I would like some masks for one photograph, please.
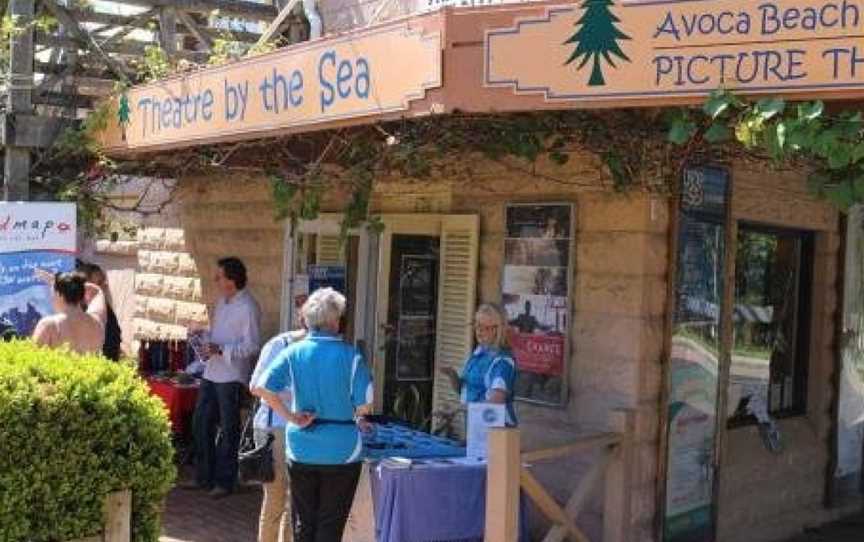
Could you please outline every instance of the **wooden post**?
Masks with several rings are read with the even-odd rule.
[[[16,27],[22,31],[14,32],[10,40],[10,64],[8,84],[7,112],[13,119],[16,114],[30,115],[32,110],[33,64],[34,51],[32,22],[34,18],[35,8],[35,0],[10,0],[8,9]],[[10,146],[8,140],[5,147],[3,199],[7,201],[29,200],[29,177],[31,161],[30,150],[25,147]]]
[[[160,45],[165,52],[170,58],[174,58],[177,53],[177,12],[175,7],[171,6],[166,6],[161,9],[159,14],[160,32]]]
[[[105,528],[103,536],[104,542],[130,542],[131,536],[131,519],[132,497],[131,491],[127,490],[110,494],[106,499],[104,507],[104,514]]]
[[[632,467],[634,455],[635,413],[629,410],[616,410],[611,416],[612,431],[622,434],[622,441],[611,460],[606,476],[606,482],[604,495],[603,536],[603,542],[629,542],[632,537],[631,507]]]
[[[520,454],[520,433],[518,429],[507,428],[503,429],[489,429],[488,452],[485,533],[485,542],[516,542],[518,538],[521,459]]]

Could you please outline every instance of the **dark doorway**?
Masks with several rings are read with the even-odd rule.
[[[439,254],[439,241],[437,237],[405,235],[394,235],[392,240],[389,291],[386,354],[386,371],[384,393],[384,408],[386,414],[400,418],[420,429],[429,429],[432,404],[437,308],[437,293]]]

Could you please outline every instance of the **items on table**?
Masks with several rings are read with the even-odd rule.
[[[138,353],[138,362],[139,372],[146,374],[165,372],[177,372],[185,370],[191,360],[186,340],[177,340],[154,339],[140,341]]]
[[[399,457],[413,459],[440,457],[465,457],[466,450],[456,441],[422,432],[403,425],[387,423],[379,424],[372,424],[372,430],[363,434],[364,446],[364,455],[366,459],[377,460],[392,457]]]

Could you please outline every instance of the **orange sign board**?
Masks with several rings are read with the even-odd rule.
[[[696,96],[721,88],[750,93],[795,94],[857,89],[864,88],[864,0],[645,0],[639,1],[581,0],[577,3],[548,7],[544,16],[518,19],[512,27],[487,30],[485,36],[485,86],[513,88],[517,93],[542,94],[547,101],[597,101]]]
[[[441,41],[439,33],[424,33],[401,25],[287,48],[227,65],[208,69],[132,89],[121,100],[120,108],[128,112],[128,119],[111,127],[103,136],[108,148],[143,149],[252,133],[257,133],[409,109],[410,101],[425,97],[425,90],[441,86]]]

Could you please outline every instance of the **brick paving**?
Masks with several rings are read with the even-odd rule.
[[[255,542],[257,533],[257,523],[262,495],[259,486],[243,486],[233,495],[217,500],[212,499],[202,492],[176,488],[172,490],[167,499],[160,542]],[[864,542],[864,512],[860,515],[817,528],[812,528],[785,542]]]
[[[178,488],[173,489],[168,495],[162,520],[162,535],[159,542],[255,542],[262,495],[260,485],[242,486],[232,495],[216,500],[211,498],[204,492]]]

